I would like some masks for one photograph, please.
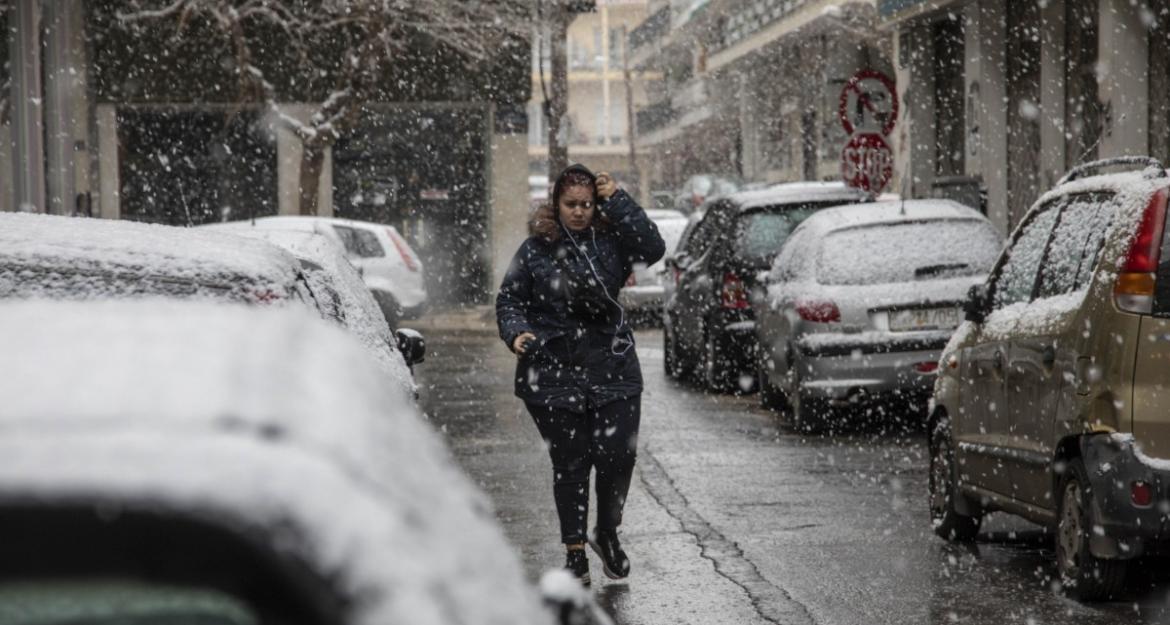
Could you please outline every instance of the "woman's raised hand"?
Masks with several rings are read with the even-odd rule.
[[[531,333],[525,332],[516,337],[513,343],[513,351],[518,355],[526,354],[525,345],[528,340],[536,340],[536,336]]]
[[[600,172],[596,178],[596,185],[597,193],[601,200],[605,201],[615,194],[618,187],[612,176],[606,172]]]

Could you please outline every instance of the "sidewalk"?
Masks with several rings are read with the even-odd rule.
[[[424,332],[429,331],[460,331],[496,333],[495,308],[490,305],[478,305],[430,312],[418,319],[404,320],[399,325]]]

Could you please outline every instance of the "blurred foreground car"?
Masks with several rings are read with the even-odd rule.
[[[334,218],[303,216],[271,216],[248,221],[229,222],[221,225],[234,227],[315,232],[332,240],[344,249],[347,257],[358,270],[391,327],[397,327],[401,319],[414,319],[425,311],[427,299],[423,267],[417,254],[393,226],[368,222]]]
[[[633,316],[644,317],[656,320],[660,318],[664,294],[664,284],[667,280],[664,259],[648,266],[636,264],[625,286],[620,290],[618,300],[627,313]],[[666,256],[673,254],[689,222],[687,217],[678,211],[651,209],[646,211],[647,215],[656,225],[666,245]]]
[[[528,583],[485,498],[460,472],[441,441],[350,335],[296,310],[262,310],[212,303],[141,300],[108,302],[11,302],[0,304],[0,457],[0,621],[8,625],[58,624],[361,625],[551,624],[554,620]],[[596,608],[562,585],[557,599],[577,602],[585,612]]]
[[[320,264],[302,260],[267,242],[225,233],[120,221],[85,219],[15,213],[0,213],[0,299],[42,298],[76,300],[118,299],[157,296],[182,299],[208,299],[264,306],[304,306],[356,333],[377,358],[391,378],[404,389],[414,388],[409,368],[420,355],[417,351],[400,353],[387,331],[375,326],[347,287],[337,283],[340,269],[324,273]],[[338,264],[322,256],[326,264]]]
[[[834,409],[859,404],[881,413],[882,420],[893,420],[910,413],[919,427],[924,423],[926,403],[934,384],[940,352],[961,320],[965,294],[972,285],[983,282],[1002,246],[1002,238],[987,219],[974,210],[947,200],[911,200],[857,205],[824,210],[808,218],[788,239],[762,286],[753,293],[758,314],[760,399],[766,407],[785,408],[790,402],[794,425],[801,430],[817,430],[828,423]]]
[[[935,532],[950,540],[973,540],[985,514],[1001,509],[1054,529],[1056,562],[1061,582],[1068,593],[1087,600],[1115,597],[1122,591],[1127,570],[1138,558],[1170,552],[1170,301],[1170,243],[1166,226],[1170,179],[1161,163],[1144,157],[1096,162],[1074,169],[1025,215],[985,284],[972,288],[965,322],[945,349],[931,417],[930,508]],[[1137,165],[1140,171],[1089,176],[1107,167]]]
[[[671,377],[698,377],[712,391],[747,390],[754,386],[757,359],[756,354],[755,316],[748,295],[755,284],[757,274],[768,269],[789,235],[805,219],[823,208],[868,200],[869,195],[839,183],[789,183],[755,191],[744,191],[704,204],[702,218],[686,236],[686,241],[665,264],[675,278],[675,284],[664,304],[665,369]]]

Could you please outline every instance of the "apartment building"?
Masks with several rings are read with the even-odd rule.
[[[631,104],[638,107],[647,100],[647,91],[654,91],[658,76],[654,72],[632,71],[627,82],[625,70],[628,50],[627,34],[647,16],[647,0],[597,0],[595,11],[578,15],[569,27],[567,41],[569,76],[568,116],[562,139],[568,142],[570,160],[584,164],[597,171],[610,171],[626,184],[636,183],[630,158],[629,123]],[[532,71],[532,97],[528,105],[529,166],[532,174],[547,174],[548,146],[547,120],[543,113],[544,94],[549,90],[549,41],[547,35],[540,33],[533,48]]]
[[[1049,0],[1043,3],[1008,0],[879,0],[878,11],[882,27],[894,34],[899,91],[908,106],[899,131],[904,137],[896,154],[903,187],[916,197],[936,195],[964,186],[977,191],[990,218],[1005,231],[1012,229],[1033,202],[1071,167],[1093,159],[1133,154],[1154,156],[1170,162],[1170,31],[1170,0]]]

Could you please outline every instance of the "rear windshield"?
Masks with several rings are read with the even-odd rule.
[[[752,264],[767,267],[795,228],[808,217],[822,208],[839,205],[840,202],[814,204],[794,205],[751,212],[741,216],[736,253],[739,257]]]
[[[818,283],[834,285],[860,285],[898,283],[979,275],[988,273],[997,256],[1001,245],[999,236],[990,224],[975,220],[937,220],[932,221],[869,226],[845,230],[829,234],[822,243],[817,270]]]

